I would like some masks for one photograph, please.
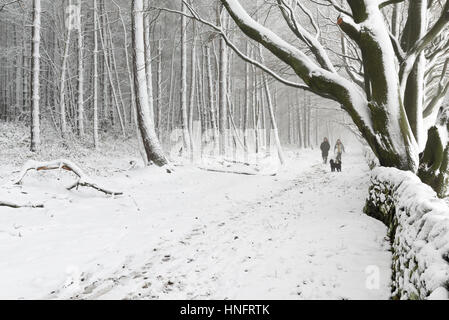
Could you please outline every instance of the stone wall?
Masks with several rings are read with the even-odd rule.
[[[364,212],[382,221],[388,226],[393,255],[392,268],[392,299],[449,299],[449,208],[445,201],[438,198],[433,190],[428,186],[422,183],[417,176],[410,172],[406,172],[391,168],[377,168],[372,171],[370,188]]]

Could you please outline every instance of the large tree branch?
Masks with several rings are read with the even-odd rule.
[[[288,43],[273,32],[252,19],[246,11],[241,5],[238,0],[221,0],[221,1],[237,25],[247,36],[263,45],[267,49],[281,60],[291,67],[294,71],[311,89],[315,93],[322,96],[326,96],[340,103],[343,107],[351,116],[353,120],[367,139],[373,139],[374,133],[371,117],[366,96],[356,85],[338,74],[330,72],[320,67],[310,60],[302,51]]]
[[[22,1],[20,0],[13,0],[11,1],[10,1],[6,3],[0,5],[0,11],[2,11],[5,7],[15,3],[19,3]]]
[[[359,45],[360,45],[360,38],[361,32],[360,25],[355,23],[351,17],[347,16],[340,15],[337,20],[337,24],[344,33],[350,37],[353,41]]]
[[[449,1],[447,1],[442,11],[441,15],[437,21],[429,31],[411,48],[407,54],[409,56],[414,55],[418,55],[436,38],[440,35],[440,34],[446,27],[449,23]]]
[[[296,1],[291,2],[294,4],[288,4],[286,0],[277,0],[285,21],[294,34],[306,44],[314,55],[319,64],[325,69],[331,72],[336,72],[336,71],[324,48],[321,44],[316,37],[312,36],[299,22],[296,18],[295,13],[295,7]],[[309,13],[309,19],[313,20]],[[302,10],[304,11],[307,9],[303,8]]]
[[[361,88],[364,88],[364,78],[358,74],[352,69],[351,62],[348,56],[347,51],[347,43],[345,37],[343,33],[341,33],[341,47],[342,51],[343,63],[345,69],[348,75],[349,75],[353,82],[357,83]],[[357,61],[361,63],[361,61],[357,60]]]
[[[404,0],[388,0],[383,2],[379,5],[380,10],[381,9],[387,7],[389,5],[396,4],[406,1]]]
[[[436,112],[443,103],[444,99],[446,96],[449,90],[449,81],[446,85],[440,88],[437,94],[435,94],[430,102],[425,108],[423,113],[423,117],[426,118],[430,116]]]
[[[408,78],[414,66],[416,61],[420,55],[433,40],[436,39],[447,26],[449,23],[449,1],[446,1],[442,11],[441,15],[437,21],[429,31],[409,49],[401,66],[400,74],[401,88],[401,92],[402,96],[404,95],[406,88]]]
[[[288,86],[297,88],[309,91],[311,90],[307,85],[290,81],[286,79],[279,75],[268,67],[245,54],[231,41],[222,28],[202,18],[193,8],[190,4],[183,0],[184,3],[189,10],[191,15],[185,13],[181,11],[166,8],[154,7],[150,8],[159,10],[186,16],[191,19],[194,19],[210,27],[218,33],[225,41],[228,46],[244,61],[253,65],[272,76],[276,80]]]
[[[317,22],[313,17],[312,12],[307,8],[306,8],[300,0],[294,0],[295,2],[301,10],[308,18],[310,23],[313,27],[314,28],[316,33],[315,38],[318,40],[321,34],[321,30]]]
[[[329,85],[338,85],[337,80],[344,79],[340,76],[322,68],[317,65],[299,49],[293,46],[281,38],[276,34],[263,26],[251,18],[237,0],[222,0],[222,2],[237,25],[247,36],[261,44],[281,60],[292,68],[299,77],[315,92],[321,95],[325,94],[336,99],[337,97],[331,93],[332,89],[326,90],[319,90],[319,86],[324,84],[325,81]]]
[[[425,108],[423,112],[423,117],[428,117],[432,115],[442,104],[444,99],[448,92],[449,88],[449,82],[448,80],[445,84],[444,82],[445,76],[447,71],[449,67],[449,58],[445,63],[442,71],[440,77],[440,79],[436,93],[433,94],[433,97],[430,102]]]
[[[346,10],[335,1],[337,0],[328,0],[326,1],[330,4],[327,6],[332,6],[334,9],[342,14],[350,16],[352,16],[351,13]],[[310,0],[313,2],[318,4],[323,5],[322,3],[319,3],[313,0]]]
[[[390,36],[390,39],[397,58],[398,58],[400,64],[401,63],[403,62],[405,57],[405,53],[402,49],[401,45],[398,39],[390,32],[389,31]]]

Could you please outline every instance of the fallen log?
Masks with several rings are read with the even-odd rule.
[[[13,184],[21,184],[23,179],[29,170],[34,170],[38,171],[59,170],[65,170],[73,173],[79,178],[76,182],[68,187],[66,188],[69,190],[80,187],[89,187],[99,191],[108,195],[122,195],[124,192],[119,192],[106,189],[101,187],[83,172],[83,170],[74,163],[68,160],[62,159],[46,162],[40,162],[31,160],[26,163],[20,172],[18,178]]]
[[[24,204],[20,204],[4,201],[0,201],[0,207],[8,207],[17,209],[20,208],[44,208],[44,205],[42,204],[34,204],[30,203]]]
[[[221,173],[234,174],[244,175],[251,176],[276,176],[277,174],[276,172],[271,174],[263,174],[256,172],[241,171],[229,170],[220,169],[203,167],[197,167],[201,170],[205,171]]]
[[[234,164],[238,164],[249,167],[251,166],[255,166],[257,164],[252,164],[248,162],[244,162],[235,160],[227,159],[223,159],[223,161]]]

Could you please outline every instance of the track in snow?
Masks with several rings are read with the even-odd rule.
[[[222,204],[213,198],[202,211],[199,203],[192,203],[192,220],[172,221],[174,230],[182,223],[182,232],[159,235],[151,250],[147,248],[138,255],[131,255],[117,268],[100,267],[83,273],[78,277],[75,284],[69,282],[45,298],[112,299],[298,299],[389,299],[389,286],[391,257],[385,237],[386,229],[381,223],[364,215],[362,209],[367,190],[367,172],[361,158],[357,156],[346,157],[342,173],[330,173],[327,167],[315,163],[279,191],[259,195],[259,201],[232,201],[232,196],[225,196]],[[366,288],[367,276],[373,266],[379,270],[379,289]],[[144,239],[135,245],[148,246]],[[136,198],[137,204],[144,200]]]

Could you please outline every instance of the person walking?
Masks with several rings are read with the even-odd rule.
[[[342,140],[338,139],[334,148],[334,153],[336,153],[337,154],[336,159],[339,162],[341,162],[342,153],[345,152],[344,146],[341,141]]]
[[[323,141],[320,146],[321,152],[322,152],[322,156],[324,164],[327,164],[328,154],[329,154],[330,146],[328,139],[328,138],[325,137]]]

